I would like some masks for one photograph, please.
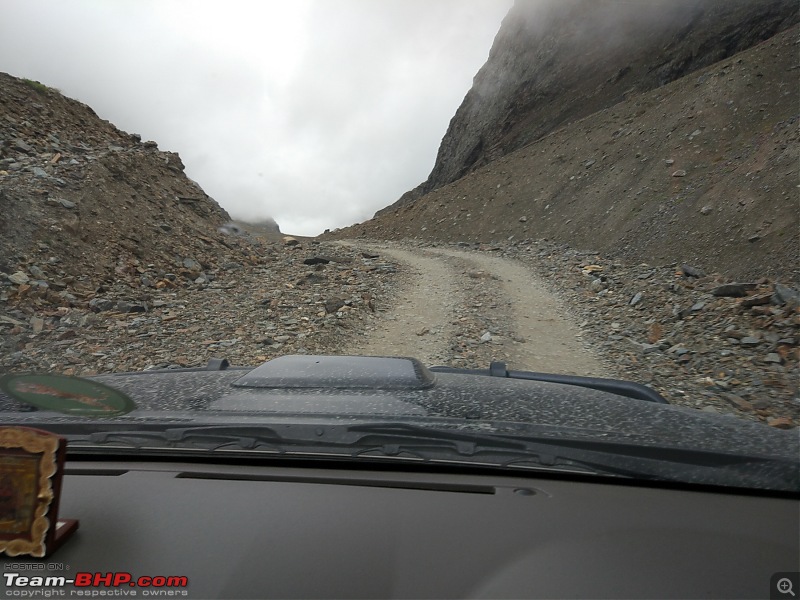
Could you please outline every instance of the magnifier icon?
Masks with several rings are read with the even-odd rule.
[[[796,596],[792,589],[792,581],[788,578],[782,578],[777,581],[776,586],[778,591],[782,594],[789,594],[793,597]]]

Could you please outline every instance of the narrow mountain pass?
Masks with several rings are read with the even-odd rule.
[[[609,369],[581,342],[581,333],[556,297],[547,291],[545,285],[523,265],[510,259],[451,249],[406,247],[350,241],[341,243],[379,254],[383,257],[399,263],[402,275],[396,297],[377,326],[365,331],[340,351],[347,353],[374,355],[402,355],[418,357],[427,365],[442,364],[463,367],[487,367],[492,360],[505,361],[511,369],[610,377]]]

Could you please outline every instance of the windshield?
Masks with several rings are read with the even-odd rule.
[[[795,0],[664,2],[501,1],[337,2],[204,3],[187,18],[183,3],[5,3],[0,35],[0,425],[39,427],[67,437],[69,456],[233,456],[238,460],[313,457],[352,464],[410,462],[796,492],[800,489],[799,311],[797,13]]]

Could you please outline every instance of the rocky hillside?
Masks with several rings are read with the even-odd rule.
[[[282,235],[277,224],[269,219],[253,224],[231,221],[226,212],[185,174],[178,154],[158,151],[157,144],[121,131],[95,114],[91,108],[37,82],[0,74],[0,374],[10,370],[86,374],[157,367],[200,366],[213,357],[225,356],[236,364],[253,364],[284,353],[323,351],[340,345],[343,330],[357,330],[372,319],[395,269],[372,255]]]
[[[645,2],[621,2],[617,0],[518,0],[501,26],[487,61],[474,78],[474,83],[454,116],[440,146],[436,162],[428,179],[385,210],[393,210],[449,183],[572,122],[617,104],[620,100],[661,86],[759,43],[798,22],[797,0],[652,0]]]
[[[407,238],[456,241],[549,239],[612,256],[661,264],[687,262],[731,277],[797,279],[799,263],[797,193],[798,170],[798,29],[797,25],[754,47],[651,91],[630,94],[616,104],[562,126],[544,137],[410,203],[386,210],[368,222],[337,232],[340,237]]]
[[[34,285],[26,293],[46,295],[73,283],[88,290],[117,279],[122,275],[135,275],[156,282],[167,272],[191,271],[196,278],[203,269],[223,260],[231,252],[230,242],[217,233],[217,227],[230,219],[226,212],[183,172],[183,165],[178,154],[159,151],[155,142],[142,141],[139,135],[125,133],[97,116],[91,108],[37,82],[17,79],[0,73],[0,272],[45,283],[48,287]]]

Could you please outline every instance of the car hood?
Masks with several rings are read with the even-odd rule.
[[[487,433],[504,432],[532,435],[542,433],[575,439],[587,439],[777,457],[795,461],[800,453],[800,439],[796,430],[783,431],[733,417],[718,415],[656,401],[631,397],[623,387],[620,394],[586,387],[596,385],[614,390],[613,381],[561,376],[561,382],[543,381],[533,373],[512,373],[491,369],[486,372],[428,368],[412,358],[296,355],[280,357],[255,368],[229,368],[224,361],[212,361],[207,369],[151,371],[102,375],[88,378],[125,393],[132,401],[132,411],[100,420],[39,409],[0,394],[0,414],[5,424],[23,424],[31,422],[92,423],[94,429],[134,423],[169,426],[246,423],[252,425],[280,422],[311,423],[393,422],[431,424]]]

